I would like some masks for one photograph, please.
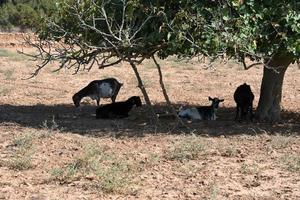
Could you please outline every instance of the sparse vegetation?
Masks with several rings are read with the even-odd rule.
[[[224,140],[226,141],[222,140],[224,141],[220,142],[216,148],[217,148],[221,156],[229,157],[233,157],[237,156],[239,152],[238,148],[235,144],[231,144],[230,141]]]
[[[58,180],[62,179],[62,178],[64,174],[64,169],[62,168],[52,168],[54,169],[50,169],[49,171],[51,178],[51,180]]]
[[[22,135],[16,138],[12,141],[12,146],[14,146],[18,148],[24,149],[28,149],[31,148],[33,140],[33,135],[31,134],[24,134],[26,135]]]
[[[217,200],[218,199],[219,187],[215,184],[211,186],[210,189],[209,199],[212,200]]]
[[[0,78],[4,80],[3,71],[9,69],[14,70],[13,77],[15,81],[2,81],[0,92],[0,177],[0,199],[60,199],[147,199],[242,199],[257,198],[268,199],[282,198],[296,200],[300,191],[298,184],[300,143],[299,132],[299,112],[298,95],[300,70],[291,67],[286,71],[284,99],[282,105],[285,109],[283,123],[277,124],[255,123],[234,123],[234,109],[233,92],[235,87],[245,82],[250,83],[257,98],[262,71],[254,68],[236,73],[237,67],[217,66],[215,71],[204,70],[201,63],[195,63],[195,70],[184,70],[180,67],[173,67],[171,59],[161,66],[166,83],[169,87],[170,98],[177,108],[184,103],[191,105],[207,105],[207,97],[211,95],[222,96],[226,101],[218,113],[219,118],[213,122],[204,121],[186,124],[197,136],[187,136],[185,127],[170,131],[169,127],[173,127],[171,119],[161,119],[163,125],[154,130],[145,120],[146,115],[143,111],[134,115],[135,119],[95,120],[95,103],[84,107],[80,112],[74,108],[71,98],[74,92],[91,80],[107,77],[116,77],[125,84],[116,101],[126,100],[129,95],[141,95],[133,76],[127,64],[102,70],[92,69],[90,73],[81,72],[74,77],[69,70],[61,70],[59,75],[50,73],[58,64],[53,62],[53,67],[44,70],[35,78],[28,80],[20,80],[28,75],[36,63],[25,60],[14,61],[0,56],[2,63]],[[158,111],[165,109],[159,86],[154,79],[149,93]],[[150,80],[156,71],[143,66],[143,76]],[[1,94],[1,89],[5,89],[8,95]],[[32,96],[36,92],[40,92],[39,96]],[[258,97],[253,104],[257,105]],[[111,102],[103,100],[103,104]],[[177,155],[173,159],[171,155]]]
[[[17,51],[14,51],[3,49],[0,48],[0,57],[4,57],[9,59],[10,60],[15,61],[19,61],[28,60],[28,57],[25,56],[16,52]],[[1,71],[4,72],[5,74],[5,71]]]
[[[252,164],[242,163],[241,168],[240,170],[242,174],[255,174],[259,172],[258,165],[256,164]]]
[[[55,118],[56,117],[52,116],[52,120],[50,121],[46,120],[42,122],[41,129],[42,127],[43,131],[39,132],[39,136],[43,138],[44,137],[49,137],[54,133],[55,133],[63,131],[63,128],[59,126],[55,120]]]
[[[9,51],[5,49],[0,49],[0,57],[13,57],[17,54],[11,51]]]
[[[176,171],[180,172],[185,176],[187,177],[185,178],[190,178],[195,177],[198,171],[199,169],[200,171],[200,166],[194,163],[189,162],[191,161],[188,161],[181,163],[177,165],[174,165],[174,166],[173,170]]]
[[[99,176],[99,180],[98,185],[103,191],[110,193],[112,193],[121,192],[127,188],[130,181],[129,181],[132,175],[133,175],[130,169],[130,166],[125,160],[121,159],[117,159],[108,166],[101,169],[102,170],[97,170],[97,175]]]
[[[0,95],[2,96],[6,96],[10,94],[11,90],[8,88],[0,88]]]
[[[14,70],[6,70],[3,72],[3,76],[4,75],[6,80],[11,80],[13,76],[14,72]]]
[[[130,166],[123,158],[119,157],[115,154],[104,147],[98,147],[94,145],[89,144],[83,148],[83,153],[80,157],[76,158],[71,162],[62,168],[55,168],[49,171],[51,175],[52,180],[57,180],[61,182],[68,182],[75,178],[75,179],[79,179],[86,176],[95,176],[97,182],[95,186],[99,188],[103,191],[110,193],[121,192],[128,184],[129,178],[131,175],[130,170]]]
[[[93,145],[88,145],[83,148],[83,154],[79,157],[78,157],[73,160],[68,164],[65,166],[61,168],[55,168],[50,170],[51,178],[54,180],[58,180],[63,182],[73,178],[75,175],[80,173],[81,175],[82,176],[90,173],[91,171],[96,170],[96,166],[94,162],[99,160],[99,156],[103,155],[103,151],[99,148]]]
[[[293,143],[293,137],[286,135],[282,135],[278,134],[274,136],[273,136],[270,142],[270,146],[275,149],[279,149],[286,148]]]
[[[144,79],[143,82],[144,87],[149,88],[151,88],[153,85],[153,81],[150,79]]]
[[[27,170],[33,167],[31,153],[26,152],[23,150],[24,152],[18,151],[20,152],[16,152],[13,156],[8,162],[7,164],[10,169],[15,170]]]
[[[7,165],[10,169],[15,170],[27,170],[33,167],[32,160],[33,149],[32,145],[33,141],[33,136],[30,134],[24,134],[26,135],[22,135],[16,138],[12,141],[13,152],[11,157],[9,161],[7,161]]]
[[[221,154],[224,156],[233,157],[237,155],[238,153],[238,151],[235,146],[228,146],[222,149],[224,150]]]
[[[279,162],[282,167],[286,170],[293,172],[295,172],[299,173],[300,171],[300,155],[298,154],[299,155],[291,154],[286,154],[284,155],[279,158]]]
[[[159,154],[155,153],[150,153],[148,156],[145,164],[150,167],[152,167],[158,165],[162,158]]]
[[[176,160],[182,162],[186,160],[191,160],[195,159],[205,150],[206,146],[202,139],[198,137],[194,136],[188,136],[181,141],[176,144],[172,147],[171,148],[167,154],[166,157],[172,160]]]

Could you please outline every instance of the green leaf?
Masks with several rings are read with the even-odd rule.
[[[228,21],[230,19],[229,16],[223,16],[223,20],[226,21]]]
[[[170,32],[168,32],[167,37],[167,41],[169,41],[172,35]]]

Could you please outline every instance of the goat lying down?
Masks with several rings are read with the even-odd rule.
[[[224,99],[213,98],[209,97],[209,101],[213,101],[212,102],[211,106],[203,106],[187,108],[181,108],[179,111],[178,116],[182,118],[186,118],[194,121],[195,120],[216,120],[217,116],[216,115],[217,110],[219,106],[219,103],[224,101]]]
[[[124,118],[129,116],[128,114],[134,105],[137,107],[143,106],[142,105],[142,103],[140,97],[136,96],[132,96],[134,97],[131,97],[127,100],[123,102],[116,102],[111,104],[107,104],[100,107],[96,109],[96,119],[107,119],[120,118]]]
[[[250,114],[250,119],[252,122],[253,118],[253,106],[254,94],[252,93],[250,85],[248,85],[245,83],[239,86],[238,86],[234,93],[234,99],[236,103],[236,115],[235,120],[245,120],[247,116],[249,112]]]
[[[85,87],[75,94],[74,94],[72,98],[75,106],[78,107],[80,106],[80,101],[85,97],[89,97],[94,100],[96,100],[98,107],[100,103],[100,98],[111,98],[112,102],[114,103],[120,89],[123,84],[118,82],[115,78],[106,78],[108,79],[99,80],[95,80],[91,82]]]

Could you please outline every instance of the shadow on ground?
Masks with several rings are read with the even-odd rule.
[[[300,114],[291,112],[283,111],[283,122],[278,124],[256,123],[245,122],[241,123],[234,121],[235,112],[235,108],[227,108],[221,107],[218,111],[218,117],[217,121],[203,121],[195,123],[191,123],[185,122],[188,128],[184,127],[173,129],[175,124],[173,119],[169,118],[160,119],[162,125],[158,127],[150,126],[147,119],[147,112],[142,109],[134,109],[132,113],[131,117],[125,119],[111,120],[95,120],[95,111],[96,107],[88,105],[82,106],[81,112],[72,105],[35,105],[31,106],[15,105],[5,105],[0,105],[0,121],[1,125],[19,124],[20,126],[41,129],[46,121],[49,128],[53,125],[53,119],[62,131],[95,136],[107,136],[111,135],[118,136],[141,136],[145,134],[153,134],[157,133],[170,134],[180,134],[192,132],[196,134],[202,134],[211,136],[244,134],[251,135],[266,133],[271,134],[300,134]],[[162,105],[155,105],[155,111],[160,112],[166,110],[166,106]],[[174,106],[179,107],[179,105]]]

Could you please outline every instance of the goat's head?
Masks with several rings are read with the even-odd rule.
[[[81,100],[78,94],[77,93],[73,95],[72,100],[73,98],[73,102],[75,106],[75,107],[79,107],[80,105],[80,100]]]
[[[251,91],[251,89],[250,85],[246,84],[245,82],[242,86],[243,87],[245,91]]]
[[[208,97],[209,101],[212,101],[212,107],[216,109],[219,107],[219,103],[224,101],[224,99],[214,98]]]
[[[136,107],[138,107],[142,106],[142,102],[139,96],[134,96],[130,98],[130,101],[132,105],[136,105]]]

